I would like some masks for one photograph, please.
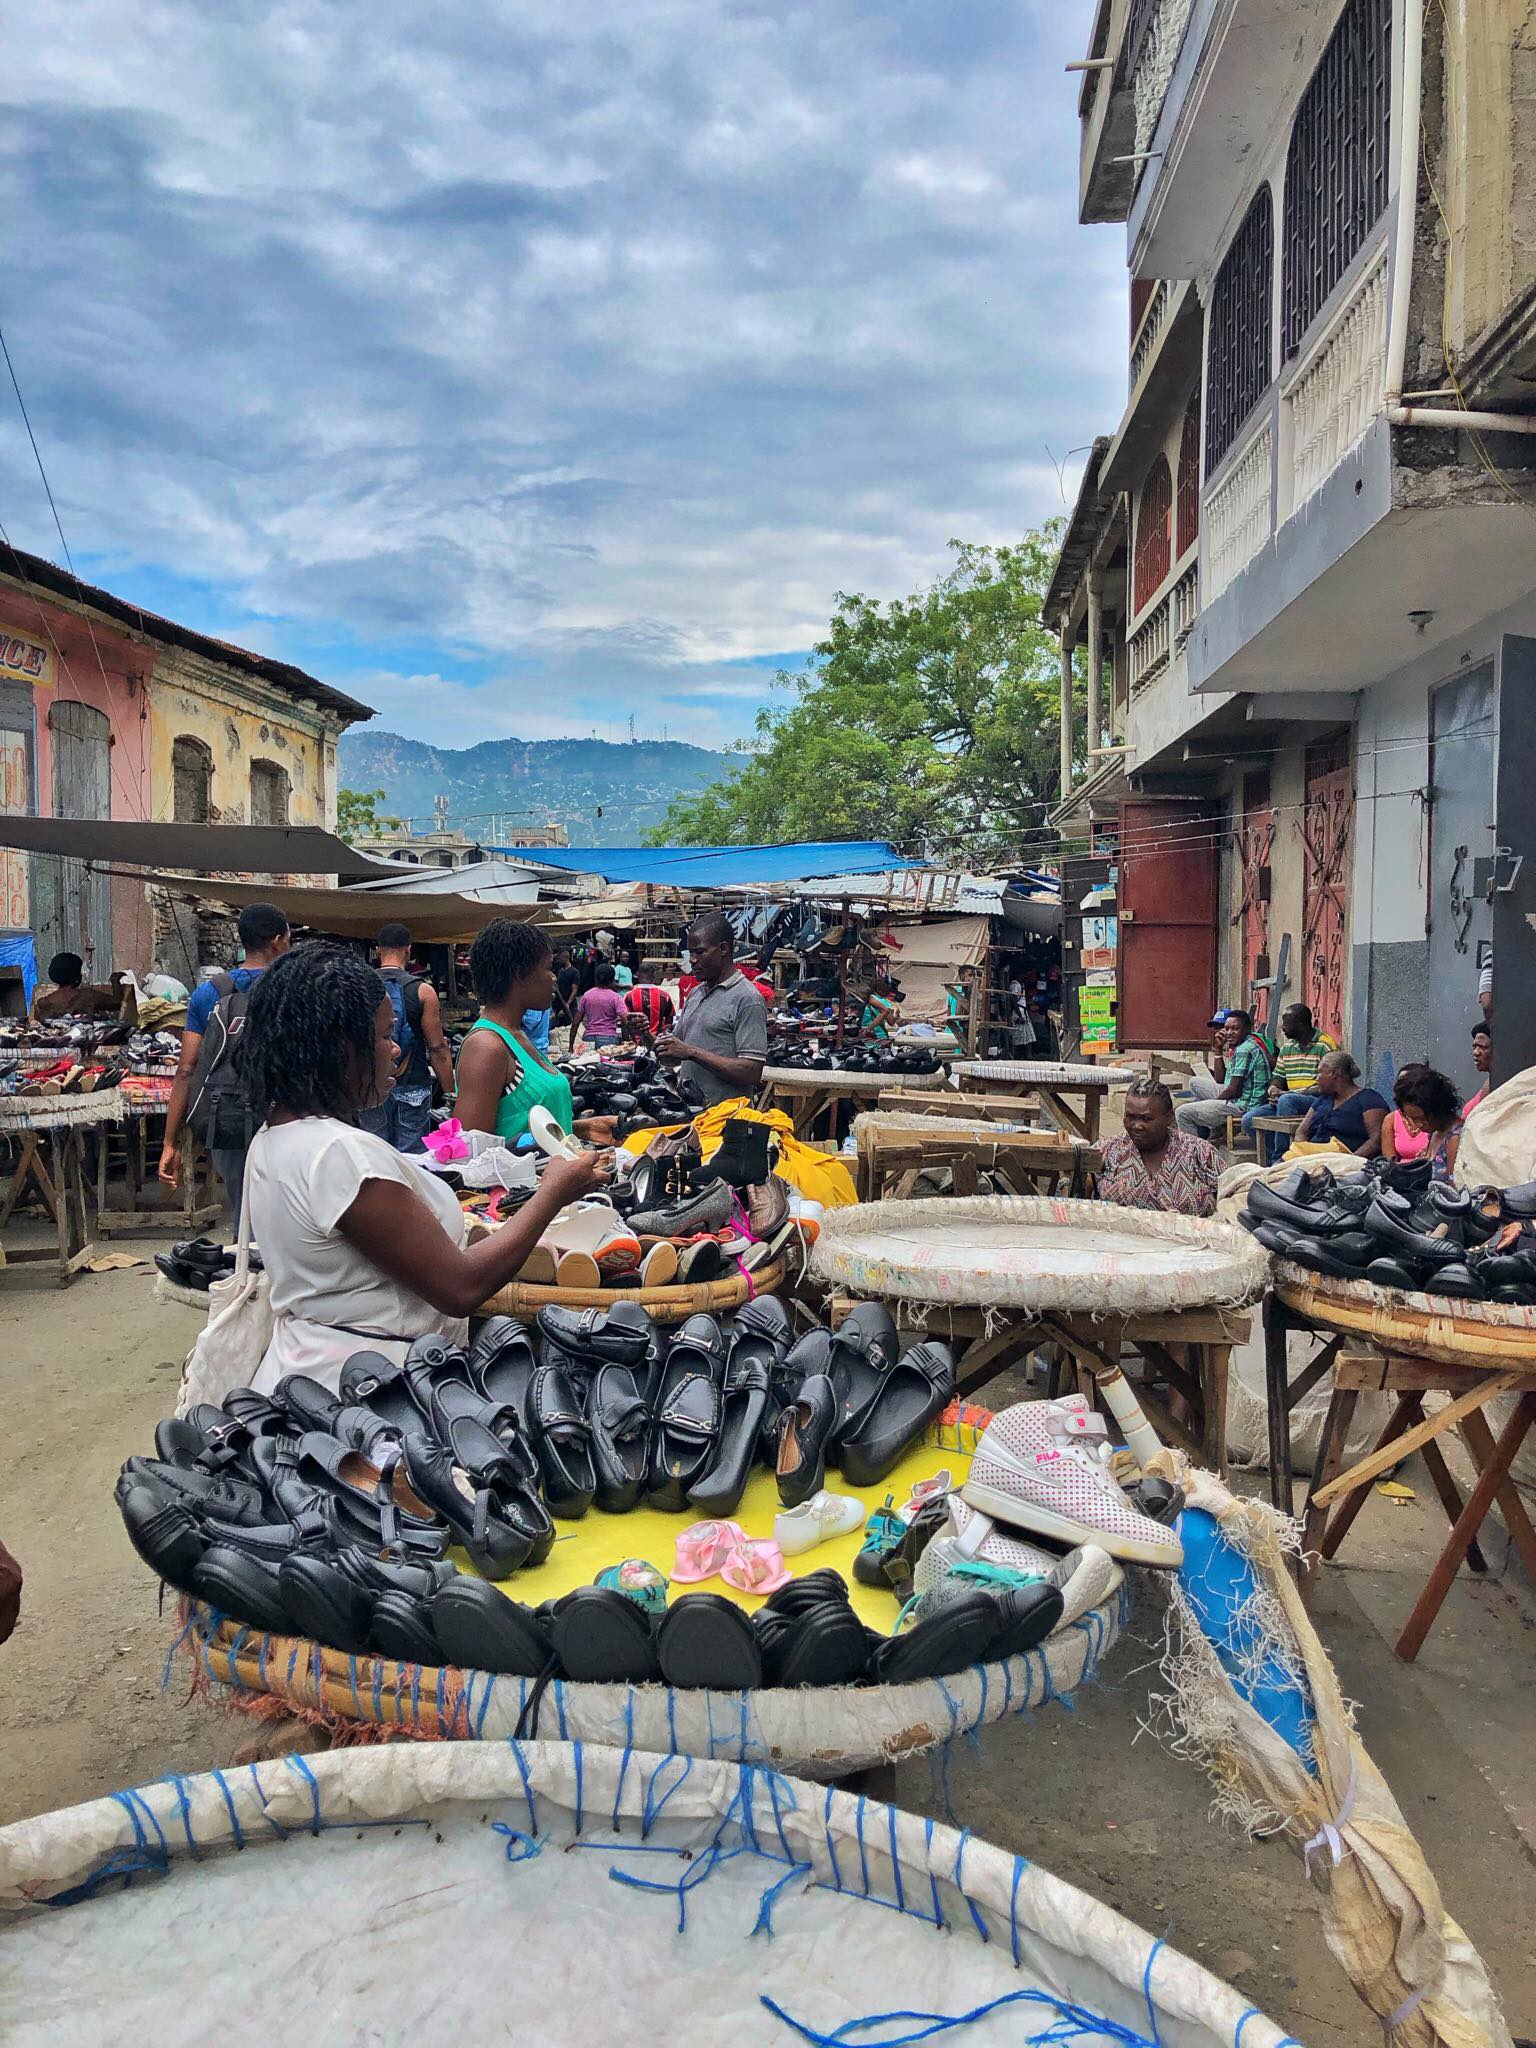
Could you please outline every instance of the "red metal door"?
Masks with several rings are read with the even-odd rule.
[[[1122,1049],[1191,1048],[1207,1045],[1216,989],[1219,820],[1205,804],[1187,799],[1133,799],[1121,805],[1118,1043]]]
[[[1253,1009],[1255,1024],[1263,1028],[1269,1021],[1271,990],[1253,993],[1253,983],[1270,977],[1269,936],[1272,851],[1275,834],[1268,773],[1246,776],[1243,787],[1243,820],[1240,846],[1242,895],[1241,912],[1243,947],[1243,1001]]]
[[[1343,1043],[1343,1010],[1354,795],[1348,731],[1308,747],[1306,761],[1306,798],[1303,812],[1304,866],[1302,994],[1319,1027]]]

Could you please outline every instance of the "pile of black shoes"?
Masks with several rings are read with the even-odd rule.
[[[558,1068],[570,1081],[576,1117],[611,1116],[619,1119],[619,1138],[641,1129],[690,1121],[705,1105],[697,1085],[663,1069],[655,1054],[643,1049],[631,1058],[578,1063],[558,1063]]]
[[[825,1072],[834,1071],[875,1075],[922,1075],[942,1071],[942,1061],[935,1050],[920,1046],[897,1048],[887,1045],[850,1044],[840,1050],[824,1049],[815,1053],[801,1050],[789,1052],[772,1063],[788,1071]]]
[[[950,1349],[938,1341],[924,1340],[903,1351],[895,1323],[882,1304],[860,1303],[835,1332],[816,1329],[800,1339],[779,1365],[772,1396],[776,1480],[782,1503],[793,1508],[823,1488],[828,1463],[838,1466],[851,1486],[872,1486],[890,1473],[955,1396],[955,1361]]]
[[[1427,1164],[1372,1161],[1360,1172],[1339,1176],[1299,1168],[1276,1186],[1254,1183],[1241,1221],[1267,1250],[1313,1271],[1396,1290],[1521,1305],[1536,1305],[1536,1183],[1503,1190],[1489,1187],[1462,1189],[1434,1180]]]
[[[170,1253],[155,1254],[154,1261],[157,1268],[172,1284],[191,1290],[206,1292],[214,1281],[227,1277],[235,1271],[236,1249],[218,1244],[206,1238],[174,1244]],[[250,1261],[253,1268],[260,1269],[260,1255],[252,1250]]]

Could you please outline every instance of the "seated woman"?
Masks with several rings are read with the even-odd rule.
[[[1314,1090],[1323,1099],[1308,1111],[1299,1128],[1296,1142],[1320,1145],[1335,1141],[1364,1159],[1380,1156],[1381,1129],[1388,1105],[1378,1092],[1358,1086],[1360,1069],[1348,1053],[1339,1050],[1326,1056],[1319,1065]]]
[[[1429,1138],[1426,1130],[1411,1123],[1404,1115],[1404,1106],[1411,1083],[1419,1076],[1429,1070],[1426,1062],[1410,1062],[1400,1068],[1394,1082],[1393,1097],[1394,1107],[1384,1120],[1381,1132],[1381,1153],[1384,1158],[1410,1163],[1422,1157],[1428,1146]]]
[[[313,942],[296,948],[264,973],[253,989],[241,1045],[248,1098],[264,1121],[248,1152],[245,1187],[251,1233],[264,1263],[277,1327],[252,1385],[267,1392],[287,1373],[306,1373],[334,1391],[347,1359],[370,1348],[399,1362],[414,1339],[435,1334],[462,1342],[470,1314],[518,1273],[535,1242],[560,1208],[609,1180],[612,1156],[601,1152],[548,1163],[532,1196],[497,1233],[466,1249],[467,1220],[452,1189],[383,1140],[355,1127],[357,1112],[385,1100],[394,1085],[393,1009],[382,980],[354,952]]]
[[[1404,1090],[1401,1114],[1414,1135],[1423,1134],[1424,1143],[1417,1157],[1430,1163],[1434,1179],[1448,1181],[1454,1171],[1463,1119],[1459,1093],[1448,1077],[1426,1066],[1408,1080]]]
[[[458,1059],[456,1112],[465,1129],[494,1133],[512,1145],[528,1131],[530,1110],[537,1104],[548,1110],[562,1130],[604,1141],[612,1135],[611,1119],[574,1120],[571,1083],[552,1068],[534,1046],[525,1029],[526,1013],[550,1008],[555,983],[550,942],[544,932],[532,923],[498,919],[487,925],[476,938],[470,952],[470,967],[482,1014],[465,1039]]]

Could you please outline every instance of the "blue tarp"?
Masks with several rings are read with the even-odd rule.
[[[693,847],[489,848],[485,850],[513,861],[600,876],[610,883],[638,883],[683,888],[724,888],[807,880],[822,877],[877,873],[923,867],[926,863],[902,859],[887,842],[816,842],[779,845]]]
[[[30,933],[12,937],[0,936],[0,966],[16,966],[21,968],[27,1009],[30,1010],[33,995],[38,979],[35,940]]]

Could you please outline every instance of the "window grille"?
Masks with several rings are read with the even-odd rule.
[[[1198,386],[1190,397],[1183,424],[1179,455],[1177,485],[1176,557],[1182,558],[1197,541],[1199,533],[1200,502],[1200,395]]]
[[[1283,238],[1284,266],[1283,299],[1284,350],[1288,357],[1296,353],[1307,332],[1384,211],[1388,197],[1392,0],[1350,0],[1299,104],[1293,127],[1287,162]]]
[[[1133,576],[1133,607],[1137,615],[1145,610],[1166,580],[1171,567],[1172,482],[1166,458],[1159,457],[1143,487],[1138,507]]]
[[[1233,445],[1240,430],[1271,381],[1271,333],[1273,298],[1273,210],[1267,185],[1256,196],[1218,270],[1212,292],[1207,343],[1206,475],[1211,477]]]

